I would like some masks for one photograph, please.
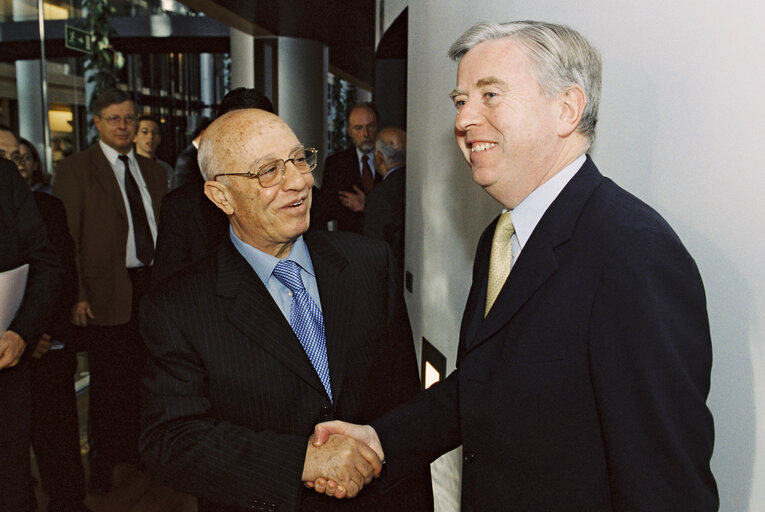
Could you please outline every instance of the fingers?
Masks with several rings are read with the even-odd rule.
[[[365,477],[365,483],[368,484],[372,481],[373,477],[379,477],[382,469],[382,462],[374,450],[364,443],[357,441],[358,449],[360,454],[368,464],[370,471]]]
[[[16,366],[19,362],[26,346],[26,344],[21,336],[13,331],[7,330],[0,335],[0,370]]]

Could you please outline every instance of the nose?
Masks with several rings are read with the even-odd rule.
[[[480,122],[480,117],[478,113],[478,107],[468,98],[461,107],[457,111],[455,122],[455,130],[462,132],[466,131],[473,126]]]
[[[302,190],[307,186],[309,189],[313,184],[313,177],[310,172],[305,174],[299,172],[295,166],[293,161],[290,160],[285,163],[284,174],[282,182],[282,188],[285,190]]]

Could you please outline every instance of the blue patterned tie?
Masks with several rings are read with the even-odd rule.
[[[290,324],[316,371],[331,401],[332,397],[326,346],[326,342],[322,311],[319,307],[311,298],[304,286],[300,273],[300,268],[294,260],[281,260],[273,270],[273,275],[292,292],[292,302],[290,312]]]

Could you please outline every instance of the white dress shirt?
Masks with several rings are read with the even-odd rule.
[[[126,268],[142,267],[142,263],[137,257],[132,217],[125,187],[125,167],[123,161],[119,159],[121,153],[99,140],[100,146],[114,173],[121,191],[127,214],[128,226],[128,233],[126,249]],[[157,228],[151,197],[141,172],[132,148],[127,155],[131,173],[137,184],[139,189],[155,246],[156,246]]]
[[[536,226],[546,211],[563,189],[583,165],[586,159],[585,154],[581,154],[570,164],[564,168],[543,184],[533,191],[510,212],[515,232],[511,237],[512,255],[511,269],[515,263],[522,250]]]

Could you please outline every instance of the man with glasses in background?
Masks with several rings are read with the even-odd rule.
[[[79,278],[79,296],[72,312],[72,324],[87,328],[90,378],[89,405],[90,477],[89,485],[92,493],[105,493],[111,488],[114,465],[120,462],[138,463],[139,403],[138,396],[139,378],[147,355],[138,330],[137,306],[139,299],[147,291],[154,251],[160,202],[167,189],[167,176],[163,168],[150,159],[134,154],[133,143],[136,127],[135,108],[129,95],[120,89],[107,89],[93,103],[94,123],[99,135],[98,144],[60,161],[53,193],[65,203],[71,234],[75,241]]]
[[[343,436],[335,436],[329,444],[315,449],[308,440],[318,419],[368,420],[413,396],[420,389],[412,336],[394,260],[386,244],[352,233],[308,231],[317,150],[305,147],[282,119],[261,109],[231,110],[211,123],[202,137],[198,155],[207,198],[226,215],[231,226],[217,250],[158,284],[141,305],[141,328],[150,356],[143,384],[142,456],[154,475],[181,490],[199,497],[199,511],[270,510],[297,511],[351,510],[431,512],[433,505],[428,467],[402,482],[398,492],[382,496],[372,489],[346,504],[308,490],[300,482],[313,480],[337,462],[339,469],[332,474],[343,480],[350,496],[356,494],[382,466],[373,451]]]

